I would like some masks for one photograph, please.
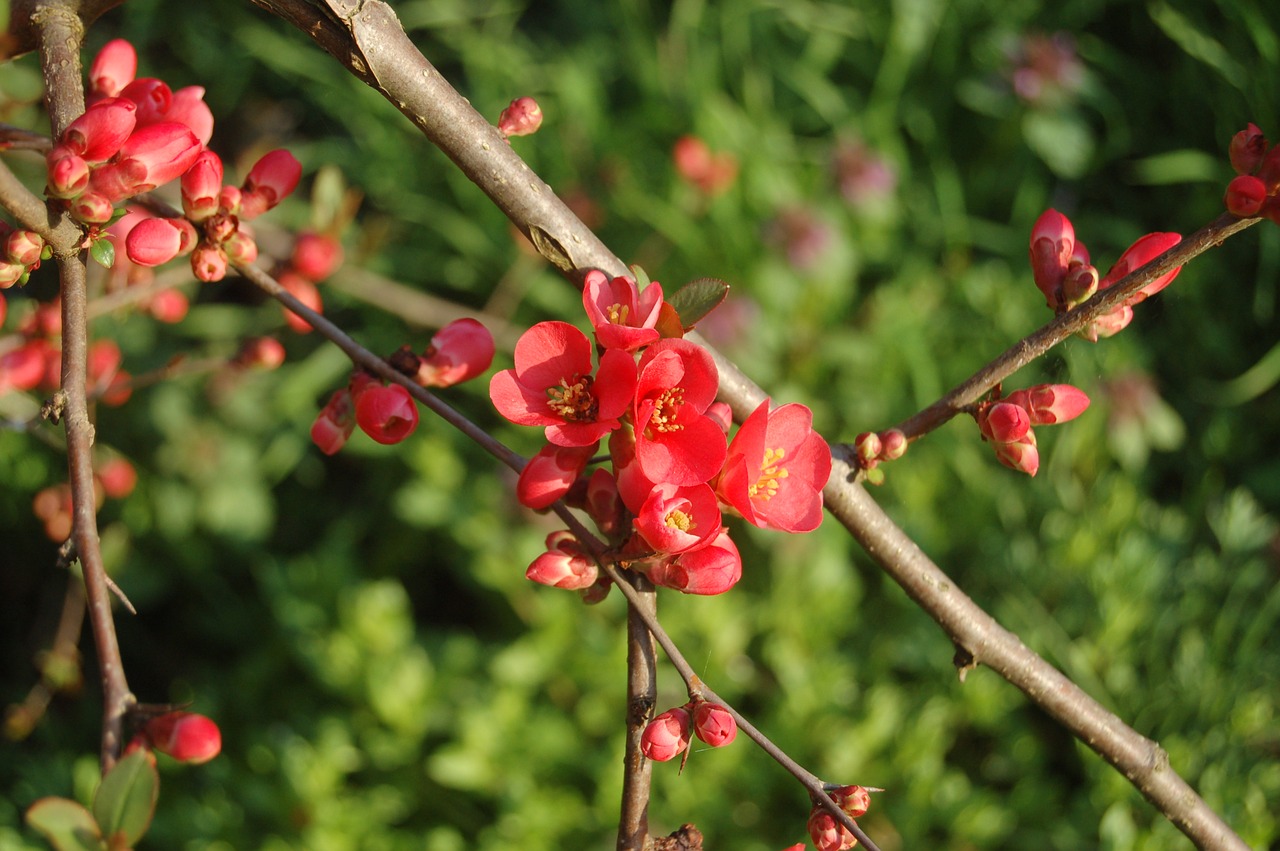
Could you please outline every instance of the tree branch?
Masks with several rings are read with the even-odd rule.
[[[588,269],[597,268],[614,275],[626,273],[626,266],[614,256],[529,168],[497,132],[441,76],[408,40],[389,6],[377,0],[251,0],[299,26],[354,73],[383,94],[452,159],[534,243],[545,257],[579,284]],[[824,492],[831,511],[881,565],[967,651],[996,670],[1126,774],[1161,812],[1198,844],[1207,848],[1245,848],[1244,844],[1169,766],[1163,751],[1115,718],[979,608],[894,524],[854,480],[854,470],[839,457],[835,474]],[[739,419],[752,410],[766,394],[710,346],[699,340],[713,355],[721,372],[720,398],[729,403]],[[1115,288],[1091,303],[1100,313],[1120,302],[1129,293]],[[1061,318],[1063,337],[1075,330],[1071,323],[1087,321],[1081,312]],[[1077,722],[1076,711],[1087,713],[1087,721]],[[1235,231],[1224,226],[1221,237]]]

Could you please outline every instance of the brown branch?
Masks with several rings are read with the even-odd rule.
[[[383,94],[434,142],[529,236],[544,256],[578,283],[590,267],[621,275],[627,269],[547,187],[460,94],[453,90],[408,40],[389,6],[376,0],[341,2],[337,0],[253,0],[256,4],[294,22],[359,77]],[[824,491],[830,509],[886,571],[973,657],[987,663],[1121,770],[1172,821],[1195,842],[1205,848],[1245,848],[1244,844],[1169,766],[1161,750],[1106,711],[972,602],[934,565],[853,480],[853,470],[839,458],[838,471]],[[720,395],[740,418],[758,405],[765,393],[708,345],[721,371]],[[1099,299],[1097,306],[1117,303],[1127,295],[1120,289]],[[1074,719],[1077,711],[1086,712],[1088,723]],[[1064,327],[1080,318],[1062,319]],[[1008,660],[998,652],[1007,648]]]
[[[72,493],[72,541],[81,563],[103,690],[103,725],[100,760],[103,773],[113,766],[123,744],[124,717],[134,702],[127,683],[117,641],[111,607],[110,587],[99,546],[92,464],[94,433],[87,400],[88,303],[85,258],[79,246],[78,232],[68,241],[64,225],[49,217],[46,210],[43,224],[49,234],[60,271],[62,323],[62,386],[54,400],[65,425],[69,480]],[[83,36],[82,20],[66,8],[48,3],[31,14],[39,48],[54,136],[84,109],[79,51]],[[41,224],[34,209],[15,214]]]
[[[627,656],[628,682],[623,792],[616,851],[644,851],[648,837],[648,802],[650,797],[652,764],[640,751],[641,735],[654,714],[657,695],[656,655],[653,635],[641,613],[642,608],[651,620],[656,620],[657,590],[642,576],[637,574],[620,578],[636,591],[636,603],[628,605],[627,636]]]
[[[1111,312],[1143,287],[1170,271],[1185,264],[1209,249],[1221,245],[1226,239],[1259,222],[1259,218],[1242,219],[1225,212],[1219,218],[1091,298],[1073,310],[1059,316],[1029,336],[1019,341],[937,401],[896,426],[912,440],[941,425],[981,399],[988,391],[1017,371],[1083,329],[1092,321]]]

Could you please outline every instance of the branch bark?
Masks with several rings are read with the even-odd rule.
[[[597,268],[613,275],[626,273],[626,268],[524,163],[489,122],[479,115],[441,76],[408,40],[389,6],[378,0],[252,0],[255,4],[296,24],[357,76],[384,95],[453,160],[533,242],[546,259],[579,284],[587,269]],[[1201,847],[1245,849],[1244,843],[1169,766],[1165,752],[1112,715],[999,624],[958,589],[854,481],[856,470],[838,456],[836,471],[824,492],[830,510],[891,577],[975,660],[989,665],[1125,774],[1160,811]],[[758,405],[766,393],[709,345],[721,373],[721,396],[740,418]],[[1051,324],[1044,341],[1063,339],[1094,316],[1106,313],[1140,285],[1127,280]],[[1026,362],[1032,347],[1024,341],[1000,359],[990,376],[969,381],[913,428],[954,415],[953,408],[992,376]],[[1167,256],[1141,271],[1156,276]],[[1223,238],[1234,230],[1225,226],[1218,233]]]

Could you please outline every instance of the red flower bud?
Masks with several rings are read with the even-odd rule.
[[[279,274],[278,281],[286,290],[306,306],[319,313],[323,308],[322,300],[318,288],[311,282],[294,273],[286,271]],[[295,331],[299,333],[308,333],[312,330],[311,326],[307,321],[290,310],[282,306],[286,324]]]
[[[47,192],[52,198],[69,199],[78,195],[87,188],[90,177],[90,170],[88,164],[83,158],[60,146],[54,148],[47,156]]]
[[[354,430],[355,424],[354,403],[350,392],[346,387],[334,392],[318,415],[310,431],[310,438],[325,455],[333,455],[343,446]]]
[[[144,733],[154,750],[165,753],[182,762],[193,764],[201,764],[217,756],[221,748],[221,736],[219,728],[211,719],[199,714],[184,712],[171,712],[152,719],[145,724]]]
[[[1027,434],[1031,426],[1031,419],[1027,411],[1019,405],[1004,401],[990,406],[979,415],[980,430],[989,439],[999,444],[1019,440]]]
[[[243,185],[239,216],[246,220],[256,217],[277,205],[295,189],[301,177],[302,166],[288,150],[278,149],[266,154],[257,161],[250,171]]]
[[[137,107],[133,102],[122,98],[109,98],[93,105],[68,125],[61,137],[60,146],[92,163],[107,161],[119,151],[135,129]]]
[[[130,462],[123,458],[115,458],[100,466],[96,473],[98,479],[106,496],[115,499],[125,498],[134,490],[137,480],[136,470]]]
[[[157,266],[171,260],[179,254],[184,242],[191,243],[194,237],[194,231],[184,231],[183,225],[191,229],[190,224],[184,220],[163,218],[147,218],[137,223],[129,232],[125,241],[126,254],[132,262],[145,267]]]
[[[96,56],[91,64],[88,75],[91,89],[101,96],[114,97],[135,78],[137,64],[137,55],[132,45],[124,39],[115,39],[106,43]]]
[[[329,277],[342,263],[343,251],[341,243],[332,236],[314,233],[302,233],[295,241],[290,262],[294,270],[300,275],[314,282],[319,282]]]
[[[34,267],[40,262],[45,246],[43,238],[37,233],[27,230],[15,230],[8,234],[4,242],[4,252],[10,262],[26,267]]]
[[[855,454],[864,464],[878,460],[882,451],[882,442],[880,436],[873,432],[865,432],[860,434],[855,438],[854,445]]]
[[[235,359],[236,364],[243,367],[255,367],[269,370],[277,368],[284,362],[286,355],[284,347],[279,341],[271,337],[255,337],[245,341]]]
[[[183,210],[192,222],[202,222],[219,212],[224,171],[222,162],[216,153],[207,149],[201,151],[190,167],[181,177],[181,194]]]
[[[1035,476],[1039,466],[1039,456],[1033,431],[1028,431],[1021,440],[1004,443],[993,443],[996,455],[1001,464],[1015,470]]]
[[[1056,310],[1061,306],[1061,287],[1076,248],[1074,228],[1068,218],[1054,209],[1047,209],[1037,220],[1033,226],[1030,243],[1030,258],[1035,284],[1045,296],[1048,306]]]
[[[857,785],[848,785],[832,790],[828,793],[840,809],[854,819],[861,817],[868,810],[870,803],[870,790]]]
[[[147,310],[157,321],[169,324],[180,322],[187,315],[189,308],[189,300],[185,294],[178,290],[171,288],[158,291],[150,300],[147,305]]]
[[[529,135],[537,131],[541,125],[543,117],[540,107],[532,97],[524,96],[515,99],[501,114],[497,128],[507,137]]]
[[[546,541],[546,551],[535,559],[526,570],[526,578],[537,583],[567,590],[585,590],[596,584],[599,577],[598,565],[572,534],[565,529],[548,534]]]
[[[731,743],[737,735],[737,724],[732,715],[721,705],[704,701],[697,701],[693,711],[694,732],[700,740],[713,747],[720,747]]]
[[[388,445],[398,443],[412,434],[418,424],[419,416],[416,404],[405,388],[399,384],[369,386],[357,395],[355,407],[357,425],[376,442]]]
[[[1072,385],[1062,384],[1043,384],[1011,393],[1004,401],[1020,406],[1029,414],[1031,425],[1052,425],[1073,419],[1081,414],[1088,408],[1090,401],[1085,393]]]
[[[138,123],[140,127],[156,124],[165,120],[172,103],[173,95],[169,86],[161,80],[154,78],[138,78],[131,82],[121,90],[120,97],[134,102],[138,109]]]
[[[642,753],[648,758],[655,761],[668,761],[686,750],[690,741],[690,716],[687,710],[681,707],[676,707],[656,716],[642,731],[640,747]]]
[[[845,851],[855,846],[857,841],[853,834],[823,807],[814,806],[810,814],[807,825],[811,840],[819,851]]]
[[[582,447],[562,447],[547,443],[528,463],[520,473],[516,489],[517,500],[523,505],[534,510],[545,509],[566,494],[583,471],[598,447],[598,442]]]
[[[103,195],[87,190],[71,201],[70,208],[71,215],[80,222],[88,224],[106,224],[114,214],[114,208],[111,201]]]
[[[491,364],[495,351],[493,336],[483,324],[472,318],[462,318],[449,323],[442,328],[432,337],[430,345],[423,354],[415,379],[419,384],[429,387],[448,387],[471,379],[485,372]]]
[[[205,282],[214,282],[222,280],[226,275],[228,261],[225,252],[218,246],[202,241],[191,254],[190,262],[194,276],[199,280]]]
[[[1249,123],[1244,130],[1240,131],[1233,136],[1229,148],[1229,157],[1232,165],[1236,172],[1241,175],[1252,174],[1259,166],[1267,149],[1267,141],[1261,130],[1254,123]]]
[[[905,454],[909,442],[905,434],[899,429],[893,428],[879,433],[882,446],[881,457],[885,460],[895,460]]]
[[[1235,177],[1228,185],[1224,198],[1224,203],[1228,211],[1234,215],[1243,218],[1252,217],[1258,215],[1267,196],[1266,187],[1262,180],[1257,177],[1248,174]]]
[[[202,145],[189,128],[177,122],[161,122],[136,129],[126,142],[115,159],[94,171],[90,178],[90,188],[113,202],[153,189],[181,176],[194,162],[202,150]]]

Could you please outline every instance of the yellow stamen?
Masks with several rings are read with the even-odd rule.
[[[655,432],[673,432],[683,430],[684,426],[678,422],[679,409],[683,404],[684,389],[677,387],[666,390],[657,398],[649,424],[648,429]]]
[[[609,322],[616,325],[626,325],[629,317],[629,306],[615,303],[607,308],[604,312]]]
[[[696,524],[691,516],[680,510],[676,509],[669,512],[664,519],[665,525],[671,528],[677,528],[683,532],[691,532],[696,528]]]
[[[591,422],[595,420],[598,412],[598,403],[591,391],[592,380],[591,376],[582,376],[573,381],[562,378],[559,385],[547,388],[548,408],[554,413],[570,422]]]
[[[785,454],[785,449],[770,449],[766,448],[761,465],[761,475],[754,484],[748,486],[748,496],[752,499],[759,498],[765,500],[772,498],[777,492],[779,487],[779,480],[786,478],[788,474],[787,469],[779,465]]]

